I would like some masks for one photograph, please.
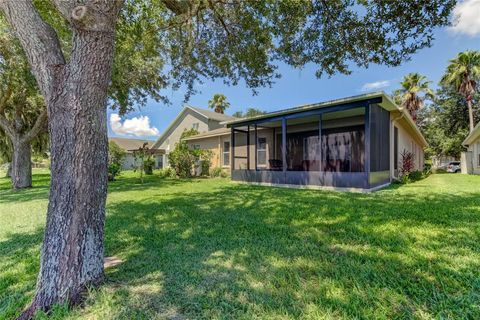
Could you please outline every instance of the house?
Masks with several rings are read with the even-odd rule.
[[[110,137],[109,141],[114,142],[122,149],[126,152],[125,158],[122,163],[122,169],[126,170],[131,169],[135,167],[135,163],[134,150],[138,150],[139,148],[143,147],[145,143],[147,143],[147,147],[151,148],[155,141],[147,140],[133,139],[114,137]],[[163,155],[164,151],[161,149],[156,149],[153,153],[155,160],[155,168],[163,168]]]
[[[404,150],[414,154],[414,169],[422,171],[424,163],[424,152],[427,142],[406,110],[396,105],[390,97],[381,91],[367,94],[280,110],[251,118],[228,120],[222,123],[225,127],[212,130],[185,139],[191,147],[209,149],[214,153],[213,165],[229,169],[233,180],[237,181],[271,185],[281,185],[307,187],[324,187],[346,189],[373,190],[389,184],[393,178],[398,178]]]
[[[463,152],[461,158],[461,167],[462,173],[475,174],[480,174],[480,121],[475,127],[473,131],[469,134],[463,142],[462,145],[467,148],[467,152]]]
[[[168,154],[174,149],[175,144],[179,142],[182,134],[186,130],[195,129],[201,134],[214,131],[225,127],[221,122],[235,120],[236,118],[226,115],[203,109],[190,106],[185,106],[176,118],[172,122],[158,139],[153,146],[153,148],[165,150],[165,154],[163,156],[163,165],[168,167]],[[199,146],[191,146],[195,148]]]

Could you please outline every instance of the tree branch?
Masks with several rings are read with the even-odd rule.
[[[42,20],[42,19],[31,1],[23,0],[0,0],[0,8],[5,14],[7,20],[12,27],[26,54],[33,73],[37,80],[40,89],[46,100],[49,100],[51,93],[51,86],[55,77],[57,66],[64,65],[65,61],[57,35],[53,28]]]
[[[0,126],[9,137],[12,141],[17,136],[13,127],[6,118],[3,114],[0,114]]]
[[[182,0],[162,0],[162,1],[167,8],[171,11],[177,15],[185,14],[188,13],[189,9],[189,5],[188,1]]]
[[[10,86],[8,86],[6,91],[2,96],[0,99],[0,115],[5,110],[7,103],[11,96],[13,92]]]
[[[112,16],[116,17],[120,9],[123,4],[123,0],[105,1],[92,0],[76,1],[53,0],[55,6],[65,19],[70,22],[71,25],[78,29],[101,32],[114,32],[114,24],[112,25],[111,20]]]
[[[38,117],[34,125],[22,138],[24,141],[28,141],[29,142],[35,138],[39,134],[46,129],[45,123],[46,125],[47,121],[47,111],[46,106],[42,111],[42,112]]]

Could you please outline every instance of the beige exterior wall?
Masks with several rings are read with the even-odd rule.
[[[480,147],[480,137],[479,137],[468,147],[468,151],[470,151],[472,156],[471,158],[473,171],[473,174],[480,174]]]
[[[221,136],[208,137],[196,140],[189,141],[188,144],[191,149],[197,148],[206,150],[210,150],[212,153],[211,164],[211,168],[215,168],[219,167],[226,170],[230,170],[230,164],[226,165],[223,165],[225,155],[223,151],[224,143],[225,141],[230,142],[230,134],[225,135]]]
[[[401,153],[405,150],[412,152],[415,156],[414,166],[415,170],[423,170],[424,164],[424,151],[422,142],[419,139],[415,138],[417,136],[413,130],[408,124],[406,120],[402,118],[399,112],[391,112],[391,126],[390,135],[391,139],[390,143],[391,169],[391,177],[395,176],[394,171],[394,128],[396,127],[398,130],[398,168],[400,168],[401,157]]]

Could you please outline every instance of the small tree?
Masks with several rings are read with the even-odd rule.
[[[134,172],[139,171],[140,175],[140,178],[142,185],[144,181],[143,177],[145,173],[145,160],[149,157],[148,150],[149,150],[148,146],[148,142],[145,142],[142,147],[138,148],[137,150],[133,151],[135,161],[134,162]]]

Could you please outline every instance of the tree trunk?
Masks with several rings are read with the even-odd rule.
[[[469,116],[469,123],[470,131],[471,133],[474,129],[474,123],[473,114],[472,101],[473,100],[469,99],[467,101]]]
[[[103,269],[104,248],[103,244],[106,194],[107,190],[107,154],[108,150],[106,118],[107,90],[110,81],[111,65],[113,60],[114,38],[112,32],[74,31],[72,61],[58,70],[58,82],[53,84],[52,98],[47,103],[51,149],[51,182],[45,234],[41,257],[41,267],[37,283],[37,291],[31,306],[22,314],[21,319],[27,319],[33,316],[36,310],[49,310],[53,304],[67,302],[72,305],[81,301],[86,288],[101,282],[104,276]]]
[[[32,176],[31,153],[31,143],[22,139],[17,138],[12,140],[13,148],[12,168],[11,173],[12,188],[15,190],[32,187]]]

